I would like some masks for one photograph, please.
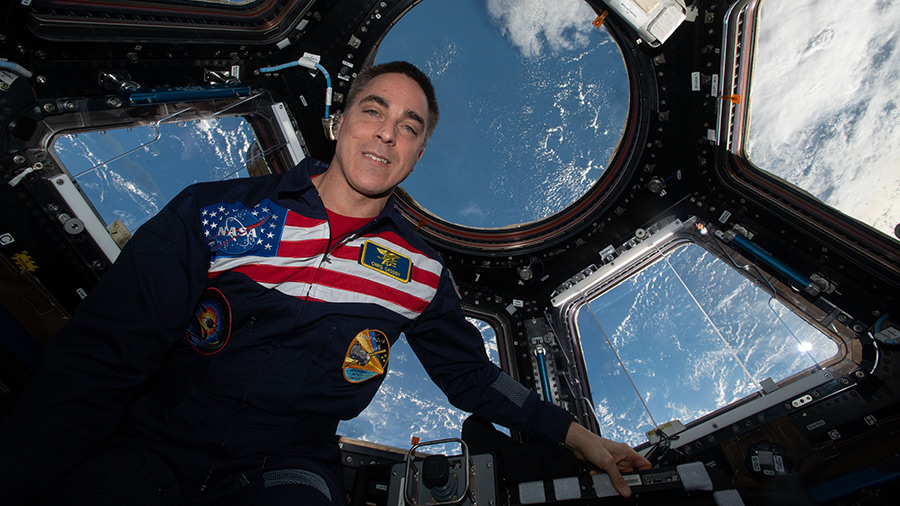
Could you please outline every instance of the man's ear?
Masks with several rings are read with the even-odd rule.
[[[331,116],[330,120],[330,124],[326,128],[326,136],[329,140],[336,141],[339,135],[340,127],[342,118],[342,114],[339,110]],[[323,120],[323,125],[327,120]]]
[[[425,148],[423,147],[419,152],[417,157],[417,161],[420,160],[424,152]]]

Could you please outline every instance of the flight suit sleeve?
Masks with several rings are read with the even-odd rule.
[[[478,330],[465,319],[448,270],[444,268],[439,287],[439,292],[428,308],[405,333],[412,348],[432,379],[454,406],[515,430],[526,432],[544,441],[563,442],[571,420],[570,414],[562,408],[542,400],[537,393],[523,386],[489,360],[484,349],[483,339]]]
[[[73,317],[47,347],[43,367],[26,389],[10,417],[0,429],[0,496],[4,504],[15,504],[48,489],[76,464],[100,446],[116,427],[125,408],[158,369],[162,359],[173,343],[182,338],[195,305],[207,283],[209,252],[189,189],[184,191],[153,218],[139,228],[104,277],[78,307]]]

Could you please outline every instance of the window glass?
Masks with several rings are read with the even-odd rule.
[[[415,64],[433,80],[441,110],[441,120],[417,168],[402,186],[423,208],[450,222],[471,227],[503,227],[542,219],[565,208],[591,188],[605,170],[622,136],[629,104],[628,81],[621,51],[606,29],[591,25],[597,14],[582,0],[456,0],[422,2],[405,15],[387,34],[377,54],[377,63],[403,59]]]
[[[646,441],[645,433],[658,425],[676,419],[685,424],[759,390],[759,383],[768,377],[777,382],[834,356],[838,349],[836,343],[800,318],[763,290],[698,245],[686,245],[670,251],[662,259],[581,307],[576,316],[596,413],[604,436],[637,445]]]
[[[405,449],[410,447],[411,437],[418,437],[422,442],[460,437],[462,425],[468,414],[452,406],[442,392],[430,379],[406,340],[403,334],[391,349],[391,354],[387,376],[375,397],[366,410],[353,420],[341,422],[337,434],[357,439],[361,439]],[[482,320],[468,318],[481,332],[489,359],[499,365],[499,358],[494,329]]]
[[[892,236],[900,219],[900,172],[900,109],[894,86],[900,74],[900,54],[897,50],[897,27],[900,22],[900,2],[875,1],[848,4],[839,0],[766,0],[761,7],[755,65],[751,90],[750,126],[745,152],[755,165],[807,191],[827,204]]]
[[[250,148],[256,143],[253,131],[245,119],[238,117],[224,117],[148,126],[60,135],[53,145],[56,154],[107,225],[118,219],[132,232],[156,213],[185,187],[196,182],[228,179],[248,175],[247,159]]]

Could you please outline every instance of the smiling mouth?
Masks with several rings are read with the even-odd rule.
[[[364,153],[363,156],[378,162],[386,164],[390,162],[388,160],[369,153]]]

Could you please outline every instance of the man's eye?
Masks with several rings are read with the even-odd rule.
[[[414,135],[417,135],[417,130],[411,126],[407,125],[403,125],[403,128],[407,130],[410,133]]]

